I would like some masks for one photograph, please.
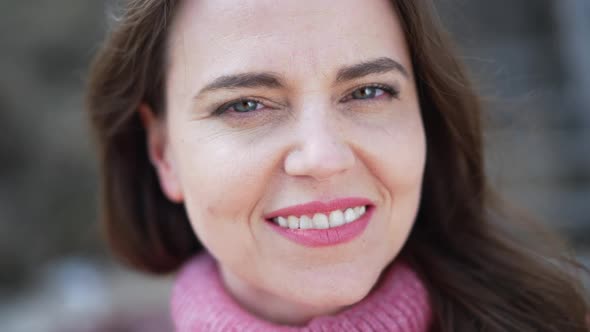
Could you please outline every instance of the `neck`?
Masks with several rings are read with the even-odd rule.
[[[370,293],[360,301],[347,307],[318,308],[289,302],[243,283],[236,276],[223,272],[221,268],[209,254],[205,252],[188,262],[180,271],[172,293],[171,312],[176,331],[183,332],[226,331],[295,332],[360,331],[427,332],[432,320],[432,315],[427,290],[422,281],[409,265],[401,261],[395,261],[385,272]],[[251,298],[259,299],[252,303]]]

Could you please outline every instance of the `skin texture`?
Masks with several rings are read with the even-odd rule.
[[[395,12],[386,0],[316,0],[254,1],[208,0],[196,1],[186,0],[176,17],[169,39],[165,118],[156,118],[146,104],[139,109],[147,130],[150,157],[158,173],[162,189],[171,201],[184,202],[193,228],[199,239],[220,264],[223,281],[229,293],[250,312],[270,321],[295,325],[302,324],[317,316],[338,312],[366,296],[377,281],[382,271],[399,253],[409,234],[418,208],[426,150],[424,133],[408,50]],[[309,248],[290,241],[271,230],[262,216],[274,210],[311,201],[326,201],[351,196],[368,198],[374,203],[375,212],[365,232],[351,242],[329,247]],[[270,72],[279,77],[284,86],[225,89],[199,93],[207,84],[221,76],[247,72]],[[347,81],[336,82],[338,69],[384,57],[395,60],[405,68],[407,76],[396,70],[373,74]],[[253,112],[239,113],[231,108],[219,115],[214,114],[216,107],[239,98],[254,98],[261,102]],[[376,98],[351,99],[354,91],[371,84],[393,86],[399,95],[376,89]]]

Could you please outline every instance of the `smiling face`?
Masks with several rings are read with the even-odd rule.
[[[276,321],[301,321],[317,315],[333,312],[362,299],[375,283],[383,269],[398,255],[411,229],[418,208],[425,157],[425,139],[409,54],[398,18],[389,1],[381,0],[304,1],[300,0],[271,1],[187,0],[180,9],[169,37],[169,64],[166,86],[166,119],[160,123],[142,111],[149,131],[150,154],[158,172],[163,190],[171,200],[184,202],[193,228],[199,239],[220,264],[226,287],[239,302],[260,315]],[[287,227],[329,228],[321,230],[287,230],[272,221]],[[323,241],[322,236],[343,236],[342,241]]]

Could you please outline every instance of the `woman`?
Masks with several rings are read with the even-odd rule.
[[[525,245],[516,218],[506,216],[488,189],[483,165],[479,102],[432,11],[430,1],[403,0],[285,1],[176,1],[128,0],[124,14],[98,55],[91,70],[88,102],[102,157],[104,220],[109,240],[116,253],[133,266],[154,273],[168,273],[182,266],[173,294],[172,313],[177,331],[273,330],[352,331],[586,331],[584,317],[588,307],[573,276],[579,268],[548,247],[549,239]]]

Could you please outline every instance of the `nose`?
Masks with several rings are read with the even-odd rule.
[[[285,172],[289,175],[294,176],[305,176],[313,178],[317,180],[324,180],[341,173],[345,172],[353,167],[355,163],[355,152],[345,138],[345,131],[338,127],[336,121],[330,118],[330,114],[321,115],[316,114],[299,119],[295,134],[297,138],[297,143],[289,152],[285,160],[284,165]]]

